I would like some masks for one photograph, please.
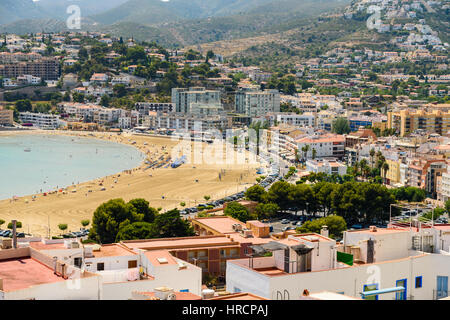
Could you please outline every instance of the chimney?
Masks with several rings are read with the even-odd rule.
[[[54,273],[56,276],[57,272],[57,257],[55,257],[57,256],[53,257],[54,269]]]
[[[12,220],[12,225],[13,241],[13,248],[16,249],[17,249],[17,234],[16,232],[17,220]]]
[[[3,291],[3,279],[0,278],[0,291]]]
[[[320,234],[325,237],[329,237],[329,233],[328,226],[324,225],[323,224]]]

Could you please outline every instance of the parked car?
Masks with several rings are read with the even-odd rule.
[[[283,233],[285,231],[292,230],[295,228],[287,226],[285,227],[283,227],[282,229]]]
[[[281,222],[283,224],[288,224],[290,221],[287,219],[282,219]]]
[[[6,230],[0,235],[4,237],[9,237],[12,233],[12,231],[10,230]]]
[[[362,229],[363,228],[361,224],[355,224],[350,227],[352,229]]]
[[[299,221],[294,225],[297,227],[301,227],[302,226],[302,222],[300,221]]]

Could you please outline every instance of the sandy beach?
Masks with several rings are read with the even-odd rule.
[[[205,203],[204,196],[209,195],[211,200],[220,198],[244,190],[254,184],[257,176],[256,169],[260,165],[256,163],[240,163],[227,164],[221,163],[199,163],[184,164],[177,169],[163,167],[156,169],[147,169],[149,165],[144,163],[139,167],[102,178],[67,187],[64,192],[57,192],[46,196],[38,193],[33,201],[32,195],[19,198],[15,200],[8,199],[0,201],[0,218],[8,222],[14,219],[22,222],[23,226],[21,231],[35,235],[47,236],[50,225],[50,235],[58,235],[62,232],[56,227],[62,223],[68,224],[68,231],[76,231],[80,229],[82,219],[92,220],[93,213],[100,204],[113,198],[122,198],[126,201],[136,198],[144,198],[149,201],[151,206],[163,208],[162,212],[176,207],[181,209],[180,202],[185,202],[187,207],[201,203]],[[55,131],[36,131],[21,132],[0,132],[0,140],[2,135],[17,134],[60,134],[95,138],[133,145],[147,155],[147,161],[151,162],[160,160],[164,161],[170,157],[172,149],[179,143],[166,137],[151,137],[147,136],[111,133]],[[205,147],[207,143],[199,143]]]

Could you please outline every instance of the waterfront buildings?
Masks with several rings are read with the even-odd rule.
[[[253,91],[249,90],[241,90],[236,93],[235,102],[235,110],[239,113],[241,113],[251,117],[258,117],[266,114],[270,112],[280,112],[280,95],[278,90]]]
[[[175,111],[181,113],[188,113],[190,109],[192,103],[198,103],[206,105],[221,105],[220,91],[212,90],[207,90],[202,87],[192,87],[190,88],[172,88],[172,103],[175,107]]]
[[[55,129],[59,128],[62,124],[58,115],[38,113],[26,112],[20,112],[19,117],[20,121],[25,125],[30,124],[35,127],[42,129]]]
[[[0,107],[0,125],[13,125],[13,110],[5,109],[2,107]]]

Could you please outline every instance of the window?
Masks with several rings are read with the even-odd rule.
[[[396,286],[399,287],[404,287],[405,289],[401,291],[397,292],[396,292],[395,296],[395,300],[406,300],[407,286],[407,281],[406,279],[396,280]]]
[[[363,290],[363,292],[374,291],[374,290],[378,290],[378,284],[373,284],[369,285],[364,285]],[[374,295],[372,296],[368,296],[363,299],[367,300],[378,300],[378,295]]]
[[[128,268],[137,268],[137,260],[130,260],[132,261],[128,261]]]
[[[97,271],[103,271],[104,269],[104,263],[97,263]]]
[[[82,263],[82,259],[81,257],[78,257],[74,258],[74,265],[78,267],[81,267]]]
[[[419,276],[415,278],[415,288],[422,288],[422,276]]]

